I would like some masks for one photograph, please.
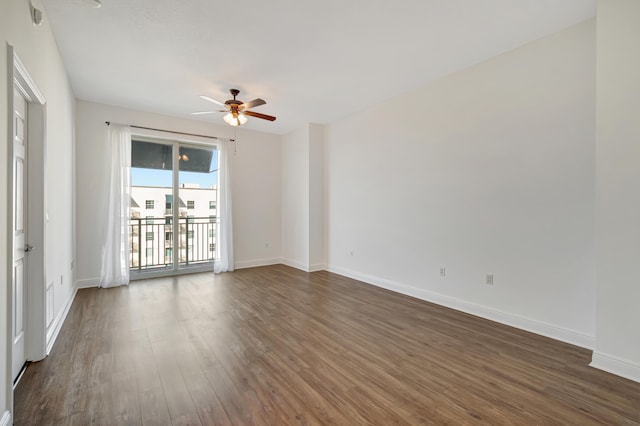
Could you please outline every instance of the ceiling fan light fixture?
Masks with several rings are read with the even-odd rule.
[[[246,116],[243,114],[230,112],[223,117],[223,118],[226,123],[232,126],[239,126],[245,124],[248,120]]]
[[[200,98],[202,99],[224,107],[224,109],[213,111],[194,112],[193,115],[209,114],[217,112],[222,112],[227,114],[222,118],[229,126],[237,127],[245,124],[248,120],[248,116],[265,120],[272,121],[276,120],[276,117],[264,114],[254,112],[249,109],[266,104],[266,101],[260,98],[257,98],[245,103],[236,98],[239,93],[239,89],[230,89],[230,92],[233,98],[223,103],[207,96],[201,95]]]

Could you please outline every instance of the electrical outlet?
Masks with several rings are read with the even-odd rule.
[[[493,274],[486,274],[486,278],[485,283],[488,285],[493,285],[494,283],[494,278]]]
[[[441,267],[440,270],[440,275],[441,277],[445,277],[446,273],[446,269],[445,267]]]

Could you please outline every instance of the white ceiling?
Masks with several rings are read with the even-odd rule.
[[[234,1],[200,0],[104,0],[101,9],[91,8],[91,0],[42,0],[76,95],[80,99],[145,111],[199,119],[223,124],[222,114],[194,117],[191,112],[209,110],[214,105],[200,99],[198,95],[207,95],[222,101],[229,99],[228,88],[241,89],[240,100],[247,101],[260,96],[268,102],[254,111],[277,116],[275,123],[251,118],[244,127],[274,133],[286,133],[308,122],[327,123],[414,88],[594,16],[596,0],[250,0]]]

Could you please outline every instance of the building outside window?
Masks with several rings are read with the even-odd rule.
[[[187,203],[187,209],[195,209],[195,202],[191,200],[188,200]]]
[[[210,215],[209,218],[209,222],[211,223],[215,223],[216,220],[216,216],[214,215]]]
[[[154,217],[152,216],[146,216],[146,224],[151,225],[154,223]]]
[[[216,201],[209,201],[209,209],[216,209]]]
[[[152,232],[146,232],[146,240],[149,241],[153,241],[154,239],[154,233]]]
[[[146,209],[154,209],[154,200],[146,200],[145,203]]]
[[[147,247],[146,252],[147,257],[153,257],[153,248],[148,248]]]
[[[187,238],[192,239],[194,236],[194,232],[193,230],[189,230],[187,233]]]
[[[209,251],[212,252],[215,250],[215,245],[214,243],[210,243],[209,246]]]
[[[165,240],[168,241],[172,241],[173,235],[173,233],[171,232],[166,232],[165,235]]]
[[[215,230],[213,229],[209,229],[208,234],[209,238],[211,238],[215,237]]]
[[[165,224],[167,225],[171,225],[172,223],[172,218],[171,216],[167,216],[165,219]]]

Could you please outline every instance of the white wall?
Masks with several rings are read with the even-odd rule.
[[[594,210],[595,200],[595,76],[594,21],[590,20],[326,126],[327,240],[329,270],[587,347],[592,346],[595,332]],[[494,274],[494,286],[484,284],[486,273]],[[439,277],[439,268],[446,267],[446,277]]]
[[[0,135],[7,135],[8,97],[13,93],[6,91],[10,84],[7,80],[7,43],[12,45],[46,99],[46,138],[45,195],[47,202],[46,209],[49,218],[46,227],[46,260],[45,275],[46,283],[54,282],[54,316],[59,318],[73,293],[73,272],[71,266],[73,259],[73,182],[74,110],[74,98],[55,42],[45,16],[44,25],[37,27],[33,26],[30,19],[29,4],[28,0],[10,0],[0,2]],[[9,281],[10,256],[7,252],[8,239],[7,230],[9,217],[5,207],[0,211],[0,306],[6,307]],[[0,418],[9,405],[10,397],[7,391],[10,387],[11,373],[5,367],[7,360],[6,342],[7,338],[6,308],[0,316],[0,411]],[[8,143],[4,142],[4,164],[0,178],[0,205],[5,206],[8,195],[8,177],[6,172],[9,168]]]
[[[281,146],[279,135],[239,130],[237,136],[237,154],[233,160],[233,208],[235,264],[236,268],[279,263],[282,251],[281,240]]]
[[[598,2],[597,33],[597,96],[598,100],[597,117],[597,231],[598,256],[597,271],[597,313],[596,344],[592,365],[640,381],[640,122],[640,58],[638,47],[640,36],[640,3],[636,0],[607,0]]]
[[[107,128],[105,121],[229,138],[234,138],[233,128],[226,125],[217,125],[198,121],[129,110],[82,101],[77,101],[76,131],[77,139],[76,153],[77,231],[77,280],[80,287],[97,285],[99,281],[103,230],[106,223],[106,189],[108,182],[108,166],[104,160],[107,156]],[[234,251],[236,267],[244,267],[263,264],[278,263],[280,256],[280,221],[281,211],[280,188],[280,162],[281,158],[279,136],[239,129],[236,137],[236,154],[232,156],[233,166],[232,184],[233,188]],[[170,134],[156,133],[157,137],[172,138]],[[199,139],[182,136],[177,139]]]
[[[282,137],[282,255],[283,263],[308,271],[309,261],[309,189],[308,185],[309,165],[309,126],[307,125]]]
[[[282,241],[283,263],[307,271],[324,270],[324,214],[324,126],[311,123],[282,137]]]
[[[324,229],[325,210],[324,206],[325,202],[324,191],[324,126],[319,124],[309,124],[309,175],[308,179],[309,193],[309,270],[320,270],[325,268],[325,252]]]

